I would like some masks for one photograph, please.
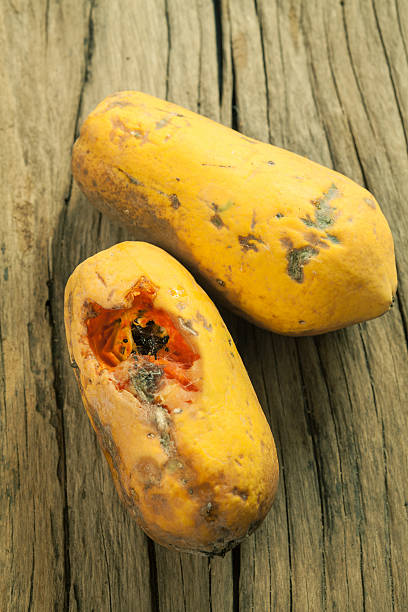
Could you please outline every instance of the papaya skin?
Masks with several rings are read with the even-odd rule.
[[[163,247],[181,260],[200,277],[210,292],[228,304],[234,311],[260,326],[281,334],[306,335],[323,333],[379,316],[390,308],[397,285],[393,240],[386,220],[371,193],[339,173],[285,150],[257,141],[179,106],[139,92],[125,91],[108,97],[87,117],[73,150],[72,167],[76,181],[91,202],[118,221],[140,232],[143,239]]]
[[[65,292],[65,322],[68,348],[86,410],[108,463],[119,495],[137,522],[152,539],[168,548],[211,555],[223,554],[257,528],[270,509],[278,484],[278,462],[272,434],[235,346],[215,306],[186,269],[170,255],[153,245],[141,242],[124,242],[96,254],[79,265],[68,280]],[[148,377],[149,386],[135,394],[131,387],[135,378],[122,383],[133,366]],[[159,371],[160,383],[153,381],[151,374]],[[157,336],[148,336],[152,328]]]

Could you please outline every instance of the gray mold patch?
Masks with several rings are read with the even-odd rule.
[[[304,272],[303,267],[309,262],[311,258],[319,253],[318,249],[311,246],[305,246],[298,248],[294,248],[287,252],[287,257],[288,263],[287,270],[290,278],[301,284],[304,280]]]

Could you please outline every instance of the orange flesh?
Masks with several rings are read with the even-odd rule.
[[[129,309],[105,309],[96,303],[89,303],[94,315],[86,320],[89,344],[101,366],[119,375],[115,378],[119,388],[126,389],[137,396],[132,381],[132,374],[144,368],[144,371],[162,372],[160,388],[172,379],[186,392],[197,392],[199,388],[189,372],[199,355],[185,338],[173,320],[164,310],[155,308],[153,304],[157,292],[152,283],[143,277],[132,289],[133,303]],[[142,333],[145,345],[141,346],[137,342],[137,333]],[[193,400],[183,399],[189,403]],[[152,327],[153,333],[148,333]]]

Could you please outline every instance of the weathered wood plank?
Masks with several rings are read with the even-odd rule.
[[[2,219],[0,225],[1,262],[0,293],[1,377],[1,518],[1,610],[62,609],[64,604],[66,570],[64,512],[66,508],[64,427],[55,380],[55,331],[50,300],[51,263],[49,248],[57,222],[57,216],[70,182],[69,158],[83,63],[82,44],[84,33],[84,12],[82,4],[67,1],[63,6],[49,6],[46,1],[34,3],[29,9],[23,2],[2,3],[0,10],[0,36],[2,51],[0,86],[1,131],[0,162],[1,168],[0,197],[2,204]]]
[[[15,0],[0,7],[0,35],[6,55],[0,71],[0,107],[3,120],[0,130],[0,194],[4,212],[1,228],[0,320],[1,482],[1,609],[154,610],[403,610],[408,600],[406,568],[408,547],[406,434],[408,422],[407,296],[408,268],[407,241],[408,5],[400,0],[390,4],[377,0],[312,1],[290,0],[197,0],[187,3],[178,0],[130,1],[35,2],[32,7]],[[400,285],[394,310],[378,320],[319,337],[295,339],[273,336],[223,311],[276,437],[281,467],[281,483],[275,505],[261,529],[222,560],[173,553],[151,543],[123,510],[82,405],[66,356],[62,311],[63,285],[76,264],[94,252],[131,236],[92,209],[70,178],[70,147],[83,119],[99,100],[113,91],[130,88],[168,98],[258,138],[283,146],[344,172],[374,192],[390,222],[395,237]]]

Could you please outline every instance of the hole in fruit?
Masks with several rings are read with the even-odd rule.
[[[165,311],[154,306],[157,289],[148,279],[142,277],[131,290],[132,306],[124,309],[106,309],[95,303],[89,304],[91,313],[86,322],[90,347],[101,365],[111,371],[119,389],[124,389],[130,392],[144,405],[157,405],[169,412],[192,402],[191,393],[199,391],[201,378],[198,352],[182,326]]]

